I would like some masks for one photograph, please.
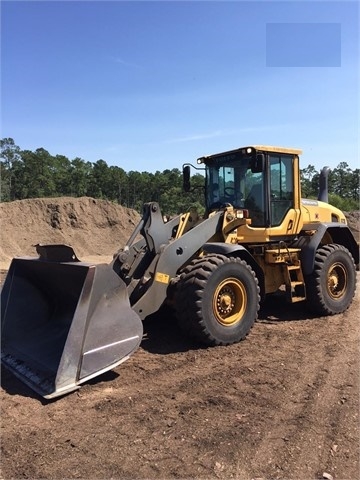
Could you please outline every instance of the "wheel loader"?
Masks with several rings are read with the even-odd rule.
[[[342,313],[351,305],[356,287],[356,269],[359,263],[359,246],[348,227],[344,213],[327,203],[327,167],[322,169],[318,200],[301,199],[299,159],[301,149],[266,146],[249,146],[197,159],[197,165],[183,164],[184,191],[191,191],[190,178],[191,167],[204,170],[205,214],[201,217],[192,209],[165,222],[158,204],[154,202],[144,204],[141,219],[125,246],[115,253],[110,264],[95,265],[79,261],[72,247],[67,245],[36,245],[37,256],[13,258],[1,294],[2,364],[44,398],[58,397],[74,390],[90,379],[124,362],[139,346],[142,339],[144,318],[168,304],[174,313],[168,321],[176,320],[182,331],[208,346],[233,344],[245,338],[256,320],[261,303],[267,295],[280,294],[290,303],[304,302],[321,317]]]

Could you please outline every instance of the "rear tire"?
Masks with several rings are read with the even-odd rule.
[[[177,286],[176,303],[176,314],[180,328],[189,335],[207,345],[225,345],[239,342],[246,336],[257,318],[260,302],[260,298],[258,282],[254,272],[246,262],[238,258],[229,258],[223,255],[215,254],[196,259],[184,269]]]
[[[348,309],[353,299],[356,288],[356,271],[354,261],[352,256],[348,249],[341,245],[335,244],[329,244],[320,247],[315,254],[314,272],[305,279],[308,305],[311,310],[322,315],[332,315],[341,313]]]

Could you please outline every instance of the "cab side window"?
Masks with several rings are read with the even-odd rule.
[[[274,226],[280,225],[288,210],[293,207],[294,202],[293,197],[294,193],[293,178],[293,158],[289,155],[270,155],[270,203],[271,225]]]
[[[246,180],[247,190],[245,193],[245,200],[244,205],[247,210],[249,210],[250,217],[252,220],[251,226],[256,227],[265,227],[265,215],[264,192],[264,176],[263,172],[252,173],[250,169],[247,172],[247,178]]]

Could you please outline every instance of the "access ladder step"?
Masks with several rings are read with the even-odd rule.
[[[291,303],[295,303],[301,301],[306,300],[306,293],[305,284],[300,263],[300,261],[296,264],[288,264],[284,265],[285,272],[286,290],[287,298]]]

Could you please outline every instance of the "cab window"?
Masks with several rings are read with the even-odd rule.
[[[289,155],[270,155],[270,205],[271,225],[274,226],[280,225],[283,219],[290,208],[293,208],[294,202],[293,168],[293,158]]]

